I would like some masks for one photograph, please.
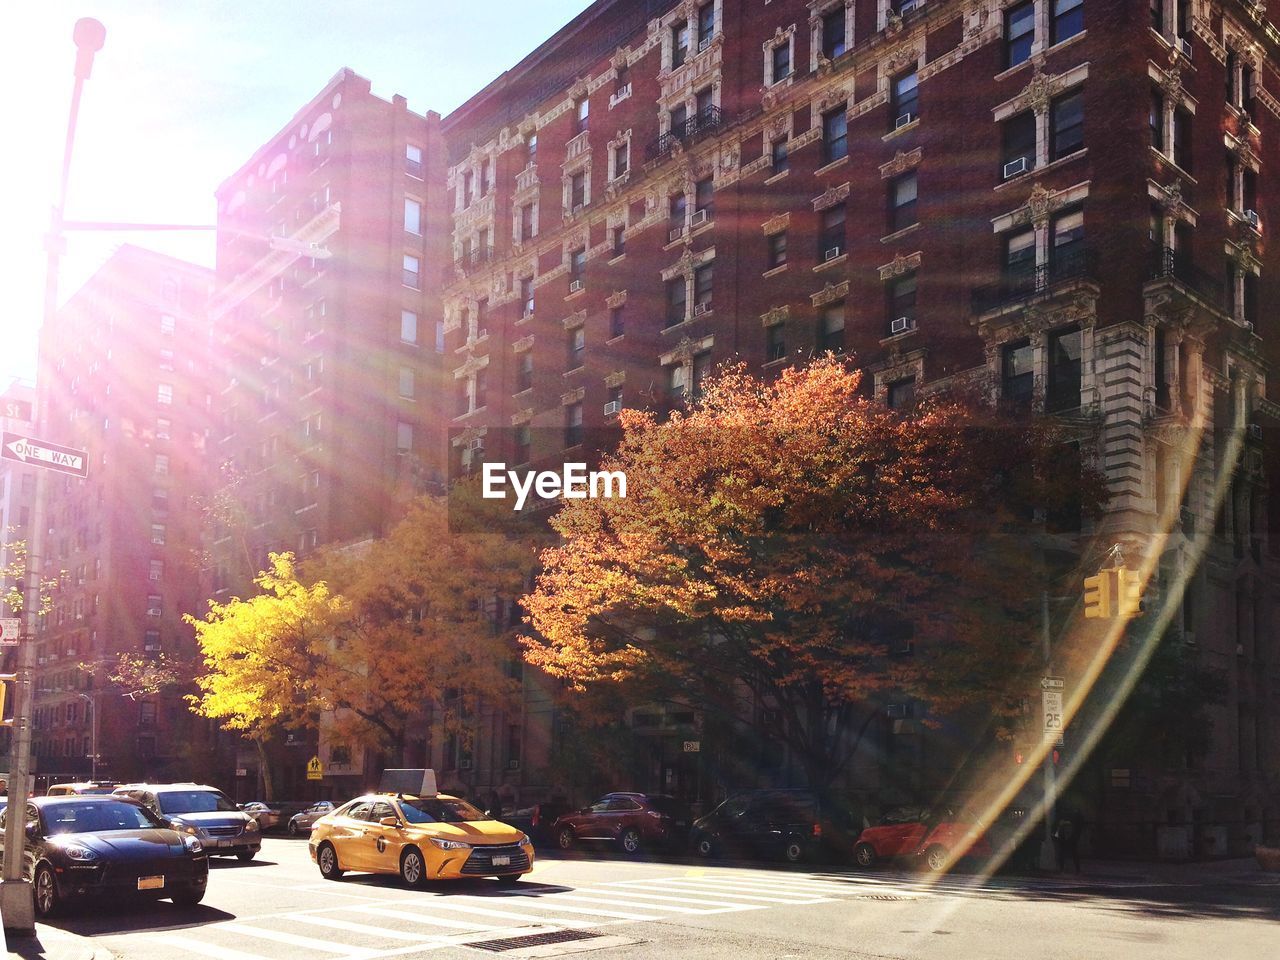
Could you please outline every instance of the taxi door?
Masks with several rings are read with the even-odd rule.
[[[337,852],[340,865],[345,870],[363,871],[369,869],[366,865],[368,861],[364,845],[364,836],[369,824],[368,819],[374,802],[367,801],[355,804],[343,815],[334,817],[329,837]]]
[[[389,801],[378,801],[373,804],[365,829],[362,848],[364,855],[368,857],[368,865],[364,869],[381,873],[398,873],[400,852],[403,846],[403,832],[399,826],[383,826],[380,821],[384,818],[393,817],[400,820],[397,812]]]

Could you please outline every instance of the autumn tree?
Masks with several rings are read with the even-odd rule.
[[[860,375],[829,357],[764,384],[737,368],[710,381],[699,403],[662,421],[647,411],[623,411],[623,441],[602,466],[627,473],[627,498],[569,501],[552,521],[563,543],[542,553],[543,571],[526,603],[533,629],[525,641],[528,661],[580,688],[662,680],[687,701],[741,720],[743,690],[781,718],[755,732],[787,743],[816,788],[831,783],[847,763],[883,695],[900,692],[927,702],[935,717],[974,703],[1012,709],[1009,682],[1024,662],[1042,585],[1029,518],[1032,503],[1054,509],[1075,498],[1088,511],[1101,500],[1101,479],[1088,472],[1052,469],[1063,439],[1045,424],[1010,420],[962,397],[926,401],[909,413],[891,411],[860,394]]]

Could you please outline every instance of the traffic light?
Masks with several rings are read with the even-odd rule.
[[[1096,575],[1084,579],[1084,590],[1085,618],[1109,618],[1114,616],[1115,570],[1102,570]]]
[[[1142,578],[1139,571],[1121,568],[1117,571],[1118,579],[1118,611],[1120,616],[1127,618],[1141,617],[1145,611],[1144,603],[1142,597]]]

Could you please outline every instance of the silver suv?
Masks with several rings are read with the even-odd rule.
[[[261,834],[257,820],[242,811],[219,790],[210,786],[191,783],[167,784],[128,784],[116,788],[113,794],[130,798],[145,806],[179,832],[198,837],[208,855],[235,856],[242,861],[252,860],[261,847]]]

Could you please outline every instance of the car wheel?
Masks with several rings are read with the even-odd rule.
[[[700,856],[706,858],[713,857],[716,853],[716,845],[710,836],[703,835],[698,837],[694,845],[695,852]]]
[[[194,907],[202,901],[206,891],[204,887],[173,895],[171,899],[174,904],[179,907],[188,908]]]
[[[237,859],[242,862],[248,862],[253,860],[256,855],[256,851],[249,850],[251,851],[243,851],[236,854]]]
[[[857,866],[863,869],[870,869],[877,864],[877,856],[874,848],[871,844],[864,842],[859,842],[854,849],[854,860]]]
[[[329,842],[321,844],[317,852],[317,862],[322,877],[329,880],[337,880],[341,878],[344,872],[340,867],[336,851]]]
[[[783,856],[787,863],[800,863],[805,859],[806,851],[803,843],[797,839],[788,839],[783,849]]]
[[[568,850],[572,848],[576,839],[574,831],[571,827],[564,827],[559,832],[557,836],[558,847],[563,850]]]
[[[498,884],[502,886],[514,886],[521,881],[523,875],[517,874],[511,875],[504,875],[497,877]]]
[[[33,893],[35,910],[38,916],[45,918],[56,917],[62,908],[62,899],[59,893],[55,874],[51,867],[46,864],[41,864],[35,872]]]
[[[425,867],[421,851],[414,847],[409,847],[403,852],[400,863],[400,876],[406,886],[415,887],[421,885],[425,878]]]
[[[640,833],[634,828],[626,828],[620,836],[620,843],[623,850],[629,854],[635,854],[640,851],[642,844],[642,839]]]
[[[295,837],[299,836],[301,831],[298,823],[294,820],[290,820],[288,826],[288,832],[290,836]]]
[[[929,870],[933,872],[939,872],[947,867],[949,860],[948,850],[940,844],[933,844],[925,852],[924,857],[924,861]]]

